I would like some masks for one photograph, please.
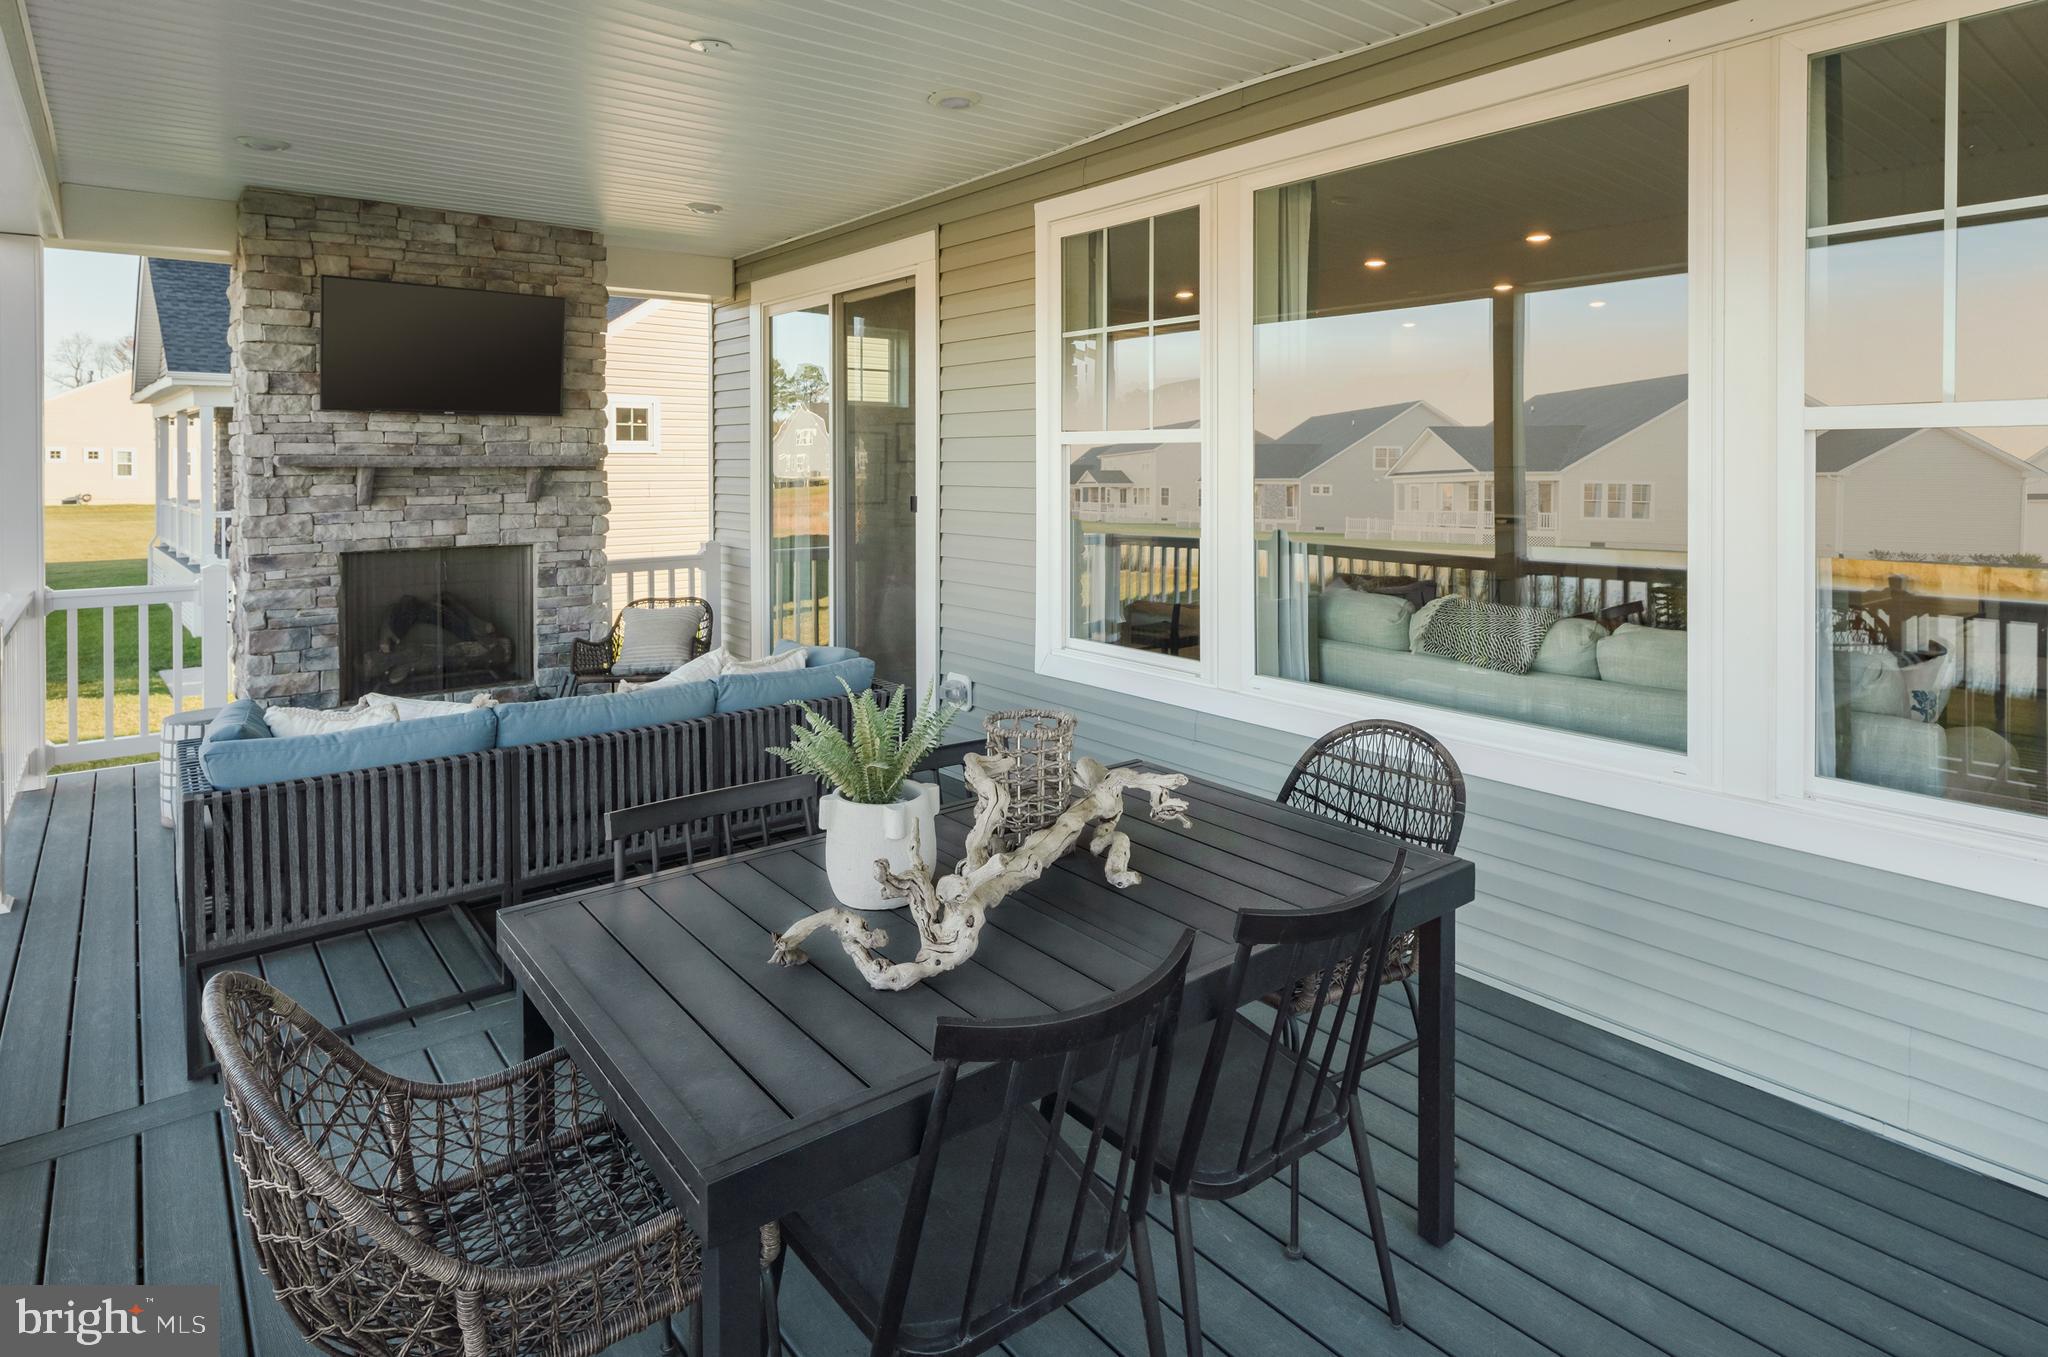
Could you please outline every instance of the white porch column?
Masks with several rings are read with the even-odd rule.
[[[170,491],[169,461],[170,432],[167,417],[160,415],[153,417],[154,439],[154,468],[153,495],[155,502],[156,540],[161,543],[172,544],[173,519],[167,512],[167,504]]]
[[[194,544],[190,539],[190,456],[189,435],[191,422],[189,412],[180,409],[173,417],[175,421],[175,499],[176,545],[180,554],[188,563],[194,560],[193,550]]]
[[[20,618],[0,636],[0,830],[21,788],[41,784],[43,765],[43,677],[45,670],[43,614],[42,429],[42,341],[41,242],[33,236],[0,234],[0,482],[20,489],[0,498],[0,629],[11,616]],[[13,906],[5,890],[4,833],[0,833],[0,911]]]
[[[196,484],[198,502],[194,520],[197,527],[199,555],[197,559],[202,563],[215,559],[214,516],[217,501],[215,476],[216,440],[215,404],[207,404],[199,409],[197,416],[199,439],[199,463]]]

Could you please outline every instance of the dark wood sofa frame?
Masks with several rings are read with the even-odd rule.
[[[198,739],[178,743],[180,794],[175,830],[188,1064],[195,1078],[210,1067],[199,1023],[200,988],[213,969],[273,950],[355,932],[373,925],[445,910],[493,952],[479,914],[545,889],[610,875],[614,854],[605,830],[606,812],[780,775],[785,769],[768,748],[786,743],[801,710],[785,705],[726,713],[674,723],[231,790],[212,787],[200,767]],[[491,997],[507,988],[501,979],[337,1028],[344,1035]],[[846,730],[851,699],[843,696],[807,704]],[[674,830],[642,851],[680,846]]]

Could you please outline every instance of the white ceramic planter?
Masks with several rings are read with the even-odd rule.
[[[826,793],[819,802],[819,823],[825,831],[826,864],[831,887],[840,904],[859,911],[902,908],[907,902],[883,898],[874,863],[885,858],[894,871],[905,871],[910,865],[913,827],[921,855],[929,868],[935,859],[937,784],[905,781],[894,804],[862,804],[846,801],[835,793]]]

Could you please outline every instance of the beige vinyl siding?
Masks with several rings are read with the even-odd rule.
[[[606,549],[612,564],[695,553],[710,535],[710,307],[703,303],[647,301],[612,325],[606,351],[606,389],[609,400],[647,397],[659,402],[659,446],[654,451],[611,451],[606,458],[610,507]]]
[[[712,510],[712,531],[722,546],[725,572],[719,632],[737,654],[751,654],[750,540],[752,527],[749,424],[752,395],[749,313],[744,295],[713,310],[711,342],[712,453],[715,477]]]
[[[2048,911],[1495,783],[1474,782],[1464,849],[1478,866],[1479,899],[1461,915],[1460,960],[1466,972],[1855,1118],[2048,1188],[2048,1184]],[[1686,6],[1602,2],[1509,7],[1484,31],[1328,72],[1263,101],[1247,89],[1237,114],[1185,111],[1017,173],[746,262],[743,276],[763,276],[936,227],[940,242],[940,665],[973,678],[978,716],[1020,704],[1061,707],[1079,716],[1079,744],[1100,757],[1140,756],[1269,795],[1305,743],[1297,737],[1034,674],[1036,510],[1033,201],[1607,33]],[[719,320],[719,514],[744,527],[745,324],[739,311]]]

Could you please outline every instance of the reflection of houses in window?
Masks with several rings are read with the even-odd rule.
[[[1070,505],[1076,517],[1103,522],[1193,526],[1199,523],[1200,445],[1186,444],[1127,444],[1085,449],[1070,462]]]
[[[1520,473],[1523,528],[1531,545],[1683,551],[1686,525],[1687,378],[1676,375],[1538,395],[1524,403]],[[1491,424],[1478,426],[1434,425],[1413,442],[1390,477],[1402,487],[1394,517],[1384,535],[1406,540],[1484,543],[1494,540],[1494,436]],[[1559,503],[1575,506],[1576,513],[1559,515]]]
[[[829,478],[831,447],[829,416],[824,406],[807,403],[788,412],[776,427],[772,442],[774,474],[777,479],[792,481],[822,481]]]
[[[1822,557],[1868,558],[1878,553],[1946,559],[2048,553],[2048,497],[2048,472],[2048,468],[2023,460],[1962,429],[1844,429],[1815,435],[1816,549]]]
[[[1255,526],[1262,531],[1280,528],[1301,532],[1345,533],[1348,518],[1389,517],[1395,505],[1388,475],[1403,450],[1430,425],[1447,422],[1447,416],[1424,401],[1411,401],[1314,416],[1278,437],[1258,436],[1255,449]]]

